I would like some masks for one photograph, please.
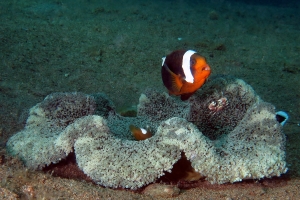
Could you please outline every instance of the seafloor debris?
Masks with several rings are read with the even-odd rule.
[[[199,177],[204,177],[212,183],[223,183],[240,181],[244,179],[258,179],[266,177],[279,176],[287,171],[285,159],[285,136],[282,131],[282,127],[276,120],[274,106],[261,100],[255,93],[251,87],[241,80],[227,77],[218,77],[213,79],[187,101],[183,102],[175,97],[171,97],[165,93],[159,93],[153,90],[147,90],[140,98],[136,117],[125,117],[117,114],[113,105],[103,94],[87,95],[80,93],[57,93],[47,96],[44,101],[31,108],[25,128],[11,137],[7,143],[7,149],[10,154],[19,157],[30,169],[40,169],[52,163],[57,163],[74,151],[79,168],[95,182],[101,185],[115,188],[119,187],[135,189],[156,181],[167,172],[171,172],[174,164],[180,159],[183,152]],[[136,141],[129,129],[130,124],[139,127],[148,127],[154,135],[146,140]],[[213,111],[209,105],[213,102],[217,102]]]
[[[175,197],[179,195],[180,191],[181,190],[177,187],[173,185],[168,185],[153,183],[155,184],[151,184],[144,189],[143,194],[148,195],[149,195],[156,198],[161,197],[166,198]]]

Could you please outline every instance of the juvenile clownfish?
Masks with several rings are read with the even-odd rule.
[[[206,59],[198,54],[194,51],[190,50],[177,50],[163,58],[162,66],[161,71],[163,83],[168,90],[170,95],[181,96],[181,100],[186,100],[192,95],[204,84],[206,80],[209,76],[211,72],[210,66],[206,63]]]
[[[139,128],[133,125],[130,125],[129,128],[136,140],[144,140],[149,138],[152,137],[152,133],[150,131],[143,128]]]

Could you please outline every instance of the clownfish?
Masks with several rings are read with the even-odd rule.
[[[144,140],[149,138],[152,137],[152,133],[150,131],[143,128],[140,128],[133,125],[130,125],[129,128],[133,135],[135,139],[139,141],[140,140]]]
[[[181,96],[181,100],[186,100],[198,90],[205,82],[209,76],[211,72],[210,66],[206,63],[206,59],[192,50],[177,50],[163,58],[161,71],[162,79],[165,86],[168,90],[170,95]]]

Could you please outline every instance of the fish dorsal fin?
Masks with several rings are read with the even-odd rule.
[[[176,74],[172,72],[166,64],[164,64],[163,67],[165,67],[165,68],[168,72],[170,75],[170,79],[172,83],[172,90],[177,92],[181,92],[180,91],[183,85],[183,82],[182,81],[184,80],[183,77],[179,76],[181,75],[176,75]]]

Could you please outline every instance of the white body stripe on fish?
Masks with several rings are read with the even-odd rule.
[[[192,55],[196,53],[196,52],[192,50],[187,50],[189,51],[186,51],[183,57],[182,64],[182,68],[184,72],[185,78],[186,81],[190,83],[193,83],[194,82],[194,78],[191,72],[190,65],[190,59]]]

